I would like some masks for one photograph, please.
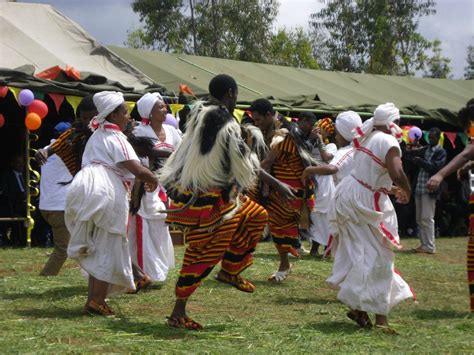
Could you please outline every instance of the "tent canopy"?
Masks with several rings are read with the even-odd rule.
[[[187,84],[197,96],[207,95],[209,81],[216,74],[225,73],[234,77],[239,85],[239,102],[246,103],[260,97],[271,98],[274,104],[285,105],[295,108],[310,108],[333,112],[349,109],[361,112],[372,112],[379,103],[392,102],[400,108],[402,113],[408,115],[415,115],[442,121],[451,125],[458,125],[456,113],[470,99],[474,96],[474,81],[406,77],[313,70],[189,55],[168,53],[110,46],[111,50],[169,90],[177,90],[180,84]]]
[[[153,84],[152,80],[100,44],[77,24],[49,5],[26,3],[0,3],[0,30],[3,34],[0,38],[0,68],[15,69],[21,66],[28,65],[34,66],[36,73],[58,65],[64,68],[70,66],[81,72],[89,72],[99,74],[126,87],[142,90]]]

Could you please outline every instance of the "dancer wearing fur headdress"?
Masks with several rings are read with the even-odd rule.
[[[188,245],[185,252],[183,264],[176,286],[176,303],[168,322],[169,326],[199,331],[203,327],[187,315],[186,310],[187,301],[203,280],[222,259],[222,267],[215,279],[229,284],[244,292],[252,293],[255,289],[254,285],[240,276],[241,272],[252,264],[252,253],[261,237],[268,218],[265,209],[241,193],[254,185],[259,168],[259,161],[250,151],[242,136],[242,128],[232,116],[238,93],[237,85],[234,79],[226,75],[216,75],[209,84],[209,91],[212,96],[209,106],[201,102],[195,104],[189,115],[185,134],[181,144],[166,162],[160,174],[160,180],[167,190],[171,200],[167,222],[183,229]]]

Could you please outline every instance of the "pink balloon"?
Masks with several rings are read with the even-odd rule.
[[[408,135],[410,142],[414,142],[418,140],[422,137],[422,133],[421,129],[415,126],[414,126],[409,129]]]
[[[32,91],[28,89],[24,89],[19,92],[19,94],[18,99],[20,104],[23,106],[28,106],[32,103],[34,99],[34,95]]]
[[[177,129],[178,125],[178,123],[176,119],[172,114],[168,113],[167,112],[166,117],[164,123],[165,124],[169,125]]]

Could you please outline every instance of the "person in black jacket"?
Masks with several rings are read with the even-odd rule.
[[[419,230],[420,246],[414,249],[415,252],[433,254],[436,252],[435,241],[435,229],[434,218],[436,205],[436,201],[440,193],[440,189],[432,192],[427,189],[427,182],[431,176],[437,173],[446,163],[447,152],[438,144],[440,138],[441,132],[439,128],[435,127],[429,130],[429,145],[424,150],[423,154],[413,158],[413,163],[419,168],[415,182],[415,192],[416,218]]]

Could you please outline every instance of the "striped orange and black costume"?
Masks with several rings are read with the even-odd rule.
[[[196,289],[204,278],[211,272],[215,265],[222,260],[222,270],[231,275],[238,275],[253,263],[252,254],[260,238],[268,219],[265,209],[244,195],[240,195],[238,204],[224,201],[224,197],[227,192],[223,190],[215,189],[209,192],[201,194],[193,205],[182,212],[168,214],[167,221],[188,230],[185,234],[187,244],[182,267],[176,286],[176,296],[180,299],[188,298]],[[169,209],[180,208],[192,197],[188,192],[180,201],[173,200]]]
[[[197,103],[189,117],[186,134],[181,144],[166,162],[160,175],[161,180],[166,187],[171,200],[169,210],[176,210],[167,214],[166,222],[175,225],[184,231],[187,244],[182,268],[176,286],[176,297],[181,300],[189,298],[217,263],[222,262],[222,271],[232,276],[237,276],[252,263],[252,253],[261,237],[268,220],[268,215],[265,209],[247,197],[238,193],[238,189],[246,189],[254,184],[256,176],[249,150],[242,139],[240,126],[229,113],[226,108],[219,105],[205,106]]]
[[[55,141],[50,147],[54,154],[58,155],[64,163],[72,176],[75,176],[81,167],[78,165],[73,151],[72,136],[75,130],[74,128],[70,128],[59,136]]]
[[[310,212],[314,206],[314,186],[304,186],[301,179],[305,166],[297,147],[289,134],[287,134],[283,141],[277,144],[273,149],[278,152],[277,157],[272,166],[272,174],[275,178],[284,183],[289,185],[294,189],[294,193],[297,198],[291,201],[289,205],[283,202],[276,191],[271,190],[268,198],[268,202],[265,206],[269,215],[269,224],[275,246],[279,252],[289,252],[297,256],[298,237],[299,233],[298,228],[302,209],[305,203]]]

